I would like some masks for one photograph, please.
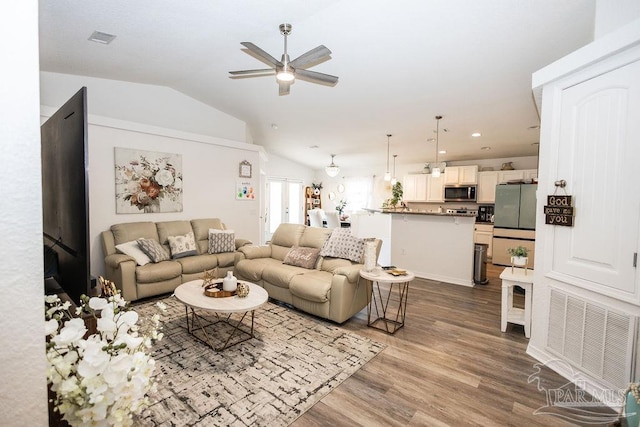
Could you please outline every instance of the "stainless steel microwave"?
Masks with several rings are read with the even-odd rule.
[[[444,202],[476,202],[476,186],[472,185],[458,185],[456,186],[445,186],[444,191]]]

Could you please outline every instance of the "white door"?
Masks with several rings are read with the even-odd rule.
[[[640,122],[636,112],[640,111],[640,62],[636,62],[563,90],[557,158],[557,180],[563,179],[567,182],[566,193],[573,196],[575,215],[573,227],[554,226],[553,231],[553,272],[563,274],[565,281],[619,298],[632,300],[635,296],[635,255],[638,251],[640,199],[638,195],[638,173],[636,168],[640,161],[640,147],[637,137],[640,132]]]
[[[265,227],[265,242],[268,242],[277,228],[281,223],[303,223],[303,201],[302,194],[303,190],[301,181],[296,181],[277,178],[269,178],[267,181],[267,227]]]

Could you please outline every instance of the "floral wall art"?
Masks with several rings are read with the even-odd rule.
[[[115,146],[116,213],[121,214],[138,213],[179,212],[183,211],[182,196],[182,155],[121,148]]]

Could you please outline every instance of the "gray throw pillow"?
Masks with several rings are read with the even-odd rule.
[[[170,260],[170,256],[164,248],[158,241],[151,239],[146,239],[142,238],[137,240],[137,242],[143,252],[150,258],[153,263],[156,263],[167,260]]]
[[[235,245],[235,235],[233,230],[225,230],[209,229],[209,238],[208,253],[212,254],[230,252],[234,252],[236,248]]]
[[[364,251],[364,240],[351,235],[350,228],[334,228],[330,236],[324,244],[320,252],[320,256],[327,257],[331,257],[347,259],[358,263],[362,262]]]

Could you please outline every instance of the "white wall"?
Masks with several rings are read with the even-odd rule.
[[[44,334],[41,194],[38,62],[38,2],[33,0],[0,2],[0,54],[5,59],[0,76],[0,137],[2,141],[1,169],[5,178],[4,198],[0,208],[0,251],[2,258],[0,265],[0,277],[2,325],[0,329],[0,376],[2,380],[0,388],[0,410],[3,426],[47,426],[47,402],[45,368],[45,339]]]
[[[244,122],[174,90],[167,87],[96,78],[84,76],[45,72],[40,73],[41,90],[41,105],[59,107],[83,86],[88,88],[87,101],[90,114],[101,116],[198,134],[214,136],[228,140],[248,142],[248,131]]]
[[[595,34],[595,40],[612,31],[625,25],[640,17],[640,1],[636,0],[597,0],[596,5]]]

